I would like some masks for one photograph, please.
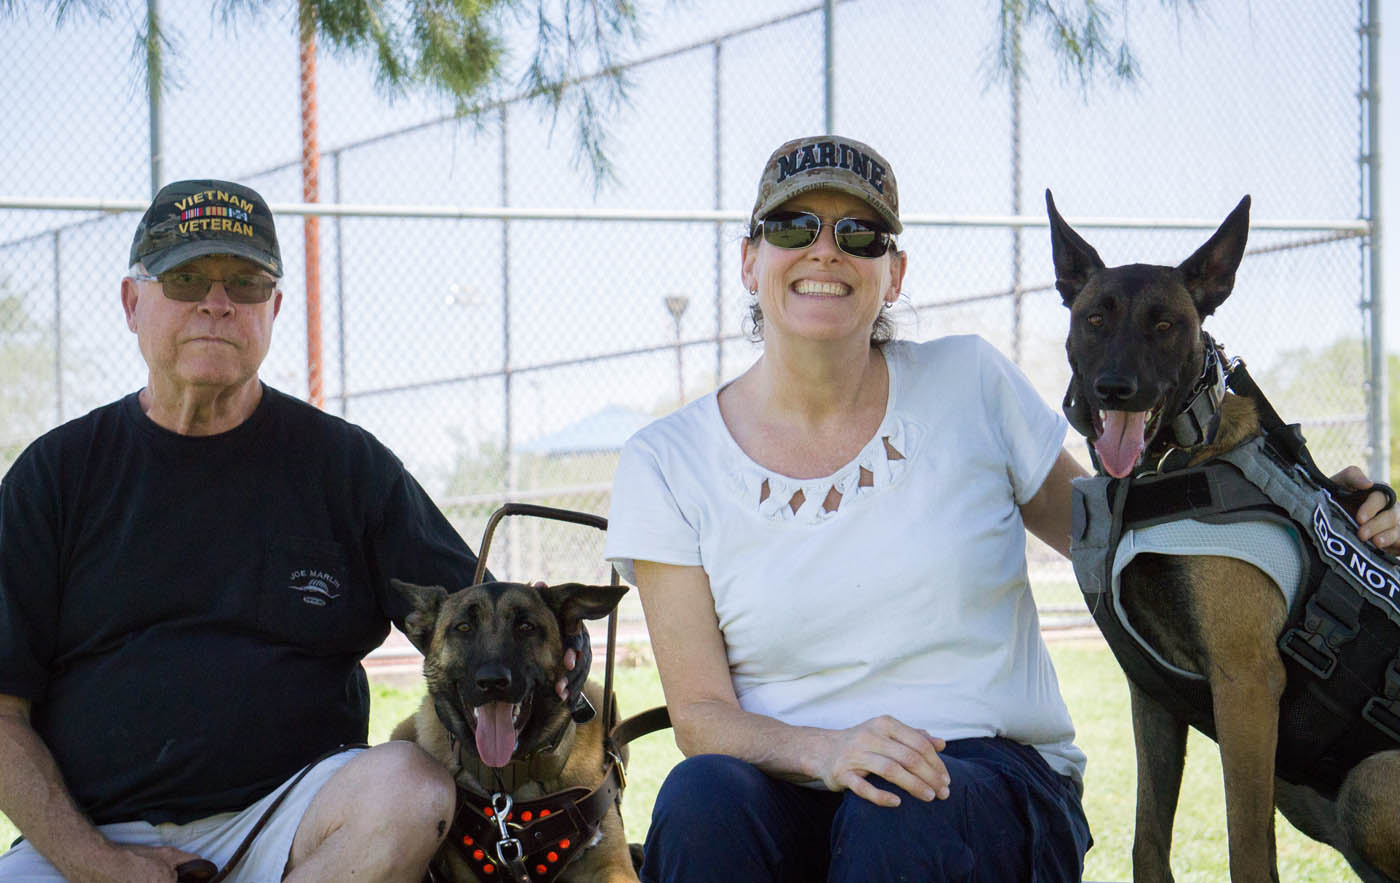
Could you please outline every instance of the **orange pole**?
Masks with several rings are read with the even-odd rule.
[[[322,362],[319,215],[305,215],[304,223],[305,275],[307,340],[308,402],[322,408],[324,400]],[[307,204],[319,202],[319,153],[317,144],[315,68],[315,23],[312,15],[304,14],[301,21],[301,109],[303,200]]]

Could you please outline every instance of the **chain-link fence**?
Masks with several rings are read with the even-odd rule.
[[[738,242],[764,157],[784,139],[821,130],[828,112],[836,130],[875,145],[898,172],[910,265],[898,318],[905,338],[976,331],[1014,357],[1056,406],[1069,378],[1062,347],[1068,316],[1055,293],[1046,230],[1016,216],[1041,217],[1045,187],[1109,263],[1179,263],[1245,193],[1253,193],[1256,224],[1234,296],[1208,324],[1232,355],[1244,356],[1283,415],[1301,420],[1324,468],[1366,462],[1370,283],[1366,154],[1368,88],[1364,11],[1354,0],[1291,0],[1275,4],[1132,4],[1128,32],[1143,66],[1139,86],[1067,83],[1039,34],[1026,34],[1027,76],[1015,89],[987,74],[996,29],[995,5],[856,0],[834,4],[830,109],[825,104],[825,10],[808,2],[655,2],[648,9],[647,58],[630,66],[631,100],[609,123],[616,180],[599,190],[572,162],[571,122],[511,101],[475,126],[454,119],[429,98],[380,99],[357,63],[322,53],[318,61],[320,200],[340,206],[320,220],[321,371],[327,408],[371,429],[402,457],[470,540],[506,498],[604,513],[617,449],[632,430],[741,372],[757,355],[742,329],[747,297],[739,280]],[[263,379],[294,394],[308,394],[304,230],[291,205],[302,201],[295,3],[284,16],[225,25],[196,2],[161,3],[174,46],[160,127],[164,176],[241,179],[279,207],[287,293]],[[40,431],[141,386],[145,369],[123,325],[118,290],[136,214],[0,208],[0,467]],[[1,195],[46,200],[140,200],[149,194],[147,93],[131,56],[136,22],[75,20],[60,30],[36,14],[7,22],[0,36]],[[507,576],[554,579],[602,578],[599,544],[572,527],[510,524],[497,543],[492,569]],[[1200,225],[1079,223],[1084,217],[1203,219]]]

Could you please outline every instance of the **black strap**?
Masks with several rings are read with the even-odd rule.
[[[1285,424],[1281,418],[1250,375],[1243,361],[1236,360],[1227,379],[1231,389],[1253,401],[1258,412],[1261,426],[1264,430],[1270,444],[1290,461],[1299,464],[1314,482],[1324,489],[1354,517],[1357,509],[1372,491],[1380,491],[1386,498],[1385,510],[1396,504],[1396,493],[1389,485],[1377,483],[1368,488],[1358,490],[1340,485],[1324,475],[1312,458],[1299,424]]]
[[[1400,743],[1400,652],[1385,669],[1381,694],[1368,700],[1362,711],[1362,717],[1393,741]]]
[[[256,837],[271,819],[275,811],[301,780],[319,763],[348,749],[370,747],[364,744],[346,744],[325,753],[310,762],[297,773],[267,808],[240,844],[222,870],[218,870],[213,863],[203,859],[191,860],[176,867],[177,883],[218,883],[226,879],[250,848]]]
[[[1301,623],[1287,630],[1279,640],[1279,648],[1282,653],[1316,676],[1324,680],[1330,677],[1337,664],[1336,650],[1353,639],[1358,633],[1364,598],[1342,577],[1327,567],[1316,590],[1306,603]]]

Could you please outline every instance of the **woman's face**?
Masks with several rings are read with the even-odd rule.
[[[860,340],[868,343],[873,325],[884,304],[898,299],[906,262],[903,254],[891,250],[879,258],[858,258],[838,249],[832,229],[837,219],[852,217],[883,226],[874,210],[857,198],[838,191],[820,190],[795,196],[774,211],[809,211],[822,219],[821,231],[813,244],[803,249],[785,249],[768,244],[760,235],[757,241],[744,240],[742,274],[746,289],[756,292],[763,315],[764,334],[766,341],[776,334],[816,341]]]

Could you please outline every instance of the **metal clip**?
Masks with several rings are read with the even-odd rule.
[[[513,810],[513,798],[507,793],[497,792],[491,796],[493,816],[500,834],[500,839],[495,846],[495,854],[501,865],[509,867],[521,863],[525,854],[521,842],[511,834],[506,821]],[[514,856],[507,856],[507,850],[513,850]]]

